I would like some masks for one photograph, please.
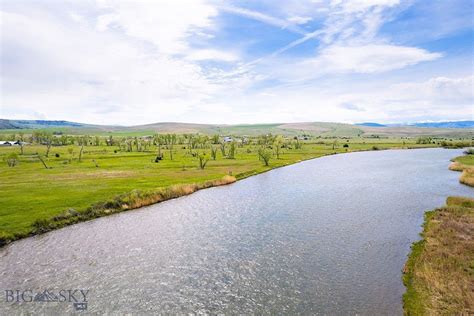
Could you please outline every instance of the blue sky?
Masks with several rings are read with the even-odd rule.
[[[474,2],[469,0],[350,0],[215,1],[197,0],[155,1],[87,0],[76,1],[42,0],[0,0],[1,80],[0,117],[15,119],[61,119],[91,123],[129,125],[167,121],[207,123],[245,123],[323,121],[350,122],[375,121],[384,123],[474,119],[474,20],[472,16]]]

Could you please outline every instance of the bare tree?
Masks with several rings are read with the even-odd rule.
[[[47,166],[45,162],[40,155],[41,154],[37,154],[38,159],[39,159],[46,169],[51,169],[51,168]]]
[[[275,148],[276,158],[279,159],[280,157],[281,147],[283,144],[283,138],[281,135],[277,135],[274,140],[273,145]]]
[[[79,154],[78,161],[80,162],[82,161],[82,157],[84,146],[84,142],[81,146],[81,148]]]
[[[173,160],[173,146],[176,144],[177,138],[176,134],[166,134],[164,140],[165,138],[165,142],[168,147],[170,154],[170,159]]]
[[[216,160],[217,154],[217,148],[212,146],[211,147],[211,156],[212,160]]]

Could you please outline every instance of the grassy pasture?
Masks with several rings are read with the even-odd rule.
[[[152,146],[149,151],[139,152],[121,152],[117,146],[85,146],[81,162],[78,158],[80,147],[76,145],[51,147],[49,157],[45,158],[46,146],[40,145],[25,146],[23,155],[19,155],[18,165],[10,168],[5,161],[11,152],[20,153],[19,147],[0,147],[0,192],[0,236],[14,237],[23,236],[32,232],[32,224],[38,220],[50,219],[71,208],[80,212],[97,203],[106,201],[135,190],[150,191],[175,185],[194,184],[202,184],[208,181],[216,181],[227,175],[231,175],[238,179],[274,168],[325,155],[352,151],[409,147],[426,147],[434,145],[415,144],[412,140],[392,139],[339,139],[337,147],[333,149],[333,140],[318,140],[305,143],[301,149],[283,149],[279,159],[273,156],[269,166],[264,166],[257,156],[258,145],[246,145],[242,148],[237,147],[235,159],[225,159],[218,149],[216,161],[210,159],[210,149],[196,149],[198,153],[205,154],[209,160],[204,170],[198,168],[197,158],[192,156],[184,145],[174,145],[174,159],[170,161],[169,150],[163,149],[164,159],[158,163],[153,162],[156,155],[156,146]],[[45,168],[39,159],[37,153],[41,155],[49,169]],[[342,147],[346,143],[350,147]]]

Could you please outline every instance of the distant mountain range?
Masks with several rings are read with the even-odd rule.
[[[150,135],[156,133],[198,133],[210,135],[216,134],[223,135],[242,135],[281,134],[289,136],[306,135],[329,137],[337,136],[342,137],[355,137],[359,136],[370,137],[385,137],[389,136],[414,137],[426,135],[444,137],[473,137],[474,131],[474,121],[463,121],[403,124],[382,124],[371,122],[352,124],[321,122],[280,123],[266,124],[239,124],[235,125],[215,124],[204,124],[165,122],[133,126],[96,125],[66,121],[36,120],[16,120],[0,119],[0,133],[16,133],[20,131],[27,133],[37,129],[48,130],[52,132],[68,134],[93,134],[108,135],[112,134],[131,135]]]
[[[474,128],[474,121],[443,121],[441,122],[421,122],[401,124],[382,124],[370,122],[362,123],[358,123],[354,125],[360,126],[379,127],[398,127],[407,126],[416,127],[439,128]]]
[[[378,123],[370,122],[366,122],[364,123],[358,123],[353,125],[361,126],[376,127],[386,127],[387,125],[380,124]]]
[[[407,126],[425,127],[436,128],[474,128],[474,121],[447,121],[445,122],[433,122],[419,123],[407,124]]]

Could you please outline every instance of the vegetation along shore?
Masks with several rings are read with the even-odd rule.
[[[307,135],[289,136],[267,134],[260,136],[228,136],[193,134],[156,134],[149,136],[131,136],[67,135],[38,130],[28,134],[0,134],[2,140],[18,140],[18,145],[0,146],[0,171],[2,175],[0,203],[0,245],[20,238],[45,232],[71,224],[159,202],[191,193],[203,188],[231,183],[246,177],[300,161],[333,154],[365,150],[376,150],[396,148],[420,148],[442,146],[460,147],[472,144],[470,139],[435,139],[424,137],[411,138],[407,137],[380,138],[344,137],[316,137]]]
[[[425,221],[423,226],[422,239],[412,245],[412,249],[404,269],[403,281],[407,289],[403,297],[405,313],[409,315],[433,315],[444,314],[449,315],[458,314],[469,315],[474,313],[474,293],[471,288],[474,283],[474,199],[463,197],[449,197],[444,207],[425,213]],[[474,165],[473,149],[465,151],[466,155],[455,158],[449,169],[463,172],[459,182],[474,187],[474,179],[472,169]]]

